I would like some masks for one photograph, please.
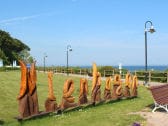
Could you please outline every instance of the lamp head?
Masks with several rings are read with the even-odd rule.
[[[154,33],[155,31],[154,27],[152,26],[154,25],[152,25],[149,30],[150,33]]]
[[[71,45],[68,45],[67,47],[67,51],[72,51]]]

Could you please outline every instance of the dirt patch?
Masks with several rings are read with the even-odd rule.
[[[150,112],[148,108],[147,108],[145,109],[140,112],[128,113],[131,114],[136,114],[140,115],[147,120],[147,126],[168,126],[168,113],[165,112],[161,110],[157,111],[153,113],[153,111],[152,113],[150,109]]]

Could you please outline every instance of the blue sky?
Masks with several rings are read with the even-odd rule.
[[[100,65],[117,65],[121,63],[124,65],[144,65],[145,61],[144,27],[146,20],[152,20],[156,32],[152,34],[148,33],[148,65],[167,65],[168,63],[167,53],[166,52],[168,48],[168,18],[167,14],[168,10],[168,1],[164,0],[26,0],[1,0],[0,14],[0,29],[4,30],[10,33],[12,37],[18,38],[25,43],[31,48],[31,55],[37,59],[37,65],[43,65],[43,58],[45,53],[47,54],[46,65],[66,65],[66,51],[67,45],[71,45],[73,51],[69,53],[69,65],[81,66],[86,65],[91,65],[93,61]]]

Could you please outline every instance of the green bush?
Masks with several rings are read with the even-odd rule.
[[[16,70],[20,70],[20,68],[16,67],[0,67],[0,71],[9,71]]]
[[[155,71],[151,71],[151,81],[158,82],[162,82],[163,83],[167,82],[167,73],[165,72]],[[136,72],[136,74],[137,75],[139,80],[144,80],[145,78],[145,71],[140,71]],[[146,74],[149,76],[149,73]],[[148,78],[149,80],[149,77]]]

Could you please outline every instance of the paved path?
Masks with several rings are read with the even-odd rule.
[[[147,126],[168,126],[168,113],[162,112],[156,112],[154,113],[150,112],[141,112],[140,115],[146,119],[147,119]]]
[[[154,112],[149,112],[149,110],[147,109],[142,110],[144,111],[131,113],[129,114],[136,114],[140,115],[147,120],[146,125],[147,126],[168,126],[168,113],[164,112],[159,112],[159,111],[152,113]]]

